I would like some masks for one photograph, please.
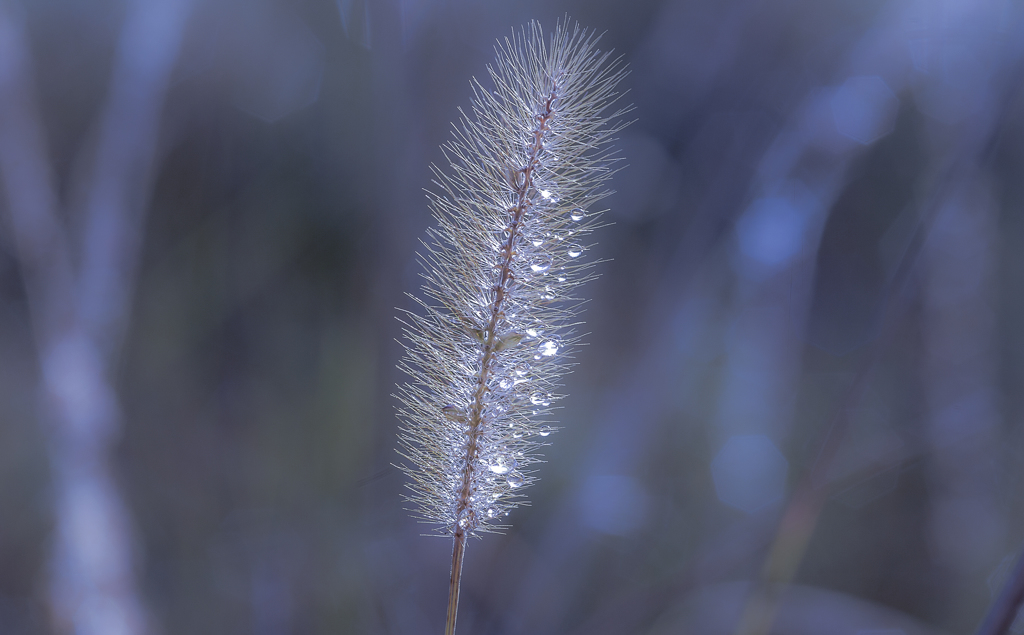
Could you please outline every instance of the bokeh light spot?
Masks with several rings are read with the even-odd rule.
[[[710,464],[718,498],[725,504],[749,513],[758,510],[782,499],[784,492],[788,467],[788,462],[770,439],[764,435],[733,435],[725,444]]]
[[[736,227],[739,248],[746,257],[759,264],[771,267],[783,265],[799,252],[802,246],[806,223],[804,215],[792,205],[788,199],[780,197],[767,197],[755,200],[737,222]]]
[[[861,143],[867,145],[884,136],[893,130],[900,101],[880,76],[856,76],[848,79],[833,94],[831,104],[837,131],[841,134]]]

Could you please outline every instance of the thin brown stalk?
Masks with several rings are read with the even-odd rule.
[[[451,574],[445,635],[454,635],[458,608],[462,573],[466,546],[466,533],[461,530],[457,530],[454,536]]]

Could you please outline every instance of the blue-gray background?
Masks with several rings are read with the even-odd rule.
[[[535,18],[549,31],[565,14],[598,32],[631,68],[625,83],[636,120],[618,142],[628,165],[615,177],[606,226],[595,235],[600,279],[585,288],[588,340],[566,382],[561,421],[527,507],[513,512],[509,533],[471,542],[467,552],[459,633],[474,634],[731,633],[762,571],[788,498],[816,463],[830,431],[843,433],[814,485],[823,500],[806,552],[787,555],[796,570],[775,612],[775,633],[964,633],[977,625],[1024,540],[1022,393],[1024,374],[1024,143],[1024,4],[1007,0],[651,0],[613,1],[328,0],[194,1],[164,108],[134,293],[114,380],[124,421],[111,460],[131,521],[138,590],[155,632],[171,634],[432,633],[443,627],[451,544],[426,537],[403,510],[395,447],[396,311],[419,286],[414,253],[430,222],[423,191],[474,75],[483,80],[495,40]],[[31,338],[25,290],[4,219],[0,241],[0,632],[47,634],[55,464],[38,411],[40,364]],[[33,56],[37,102],[61,196],[75,200],[72,178],[83,152],[94,144],[126,4],[38,0],[18,4]]]

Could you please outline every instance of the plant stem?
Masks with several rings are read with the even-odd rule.
[[[512,215],[507,226],[508,236],[501,252],[501,259],[497,267],[500,272],[500,278],[493,288],[494,298],[490,307],[491,317],[485,331],[484,352],[471,407],[467,441],[456,515],[456,531],[471,530],[476,526],[475,510],[472,504],[472,497],[474,486],[474,472],[484,425],[483,414],[488,381],[496,350],[498,328],[504,317],[502,310],[509,284],[514,278],[512,267],[517,239],[521,235],[524,216],[532,203],[529,198],[534,186],[534,175],[543,146],[543,137],[553,116],[553,104],[558,95],[558,85],[553,85],[544,103],[544,112],[537,116],[537,124],[531,132],[534,140],[525,166],[512,174],[515,180],[522,173],[522,183],[517,180],[516,205],[510,211]],[[465,518],[466,525],[461,525],[466,509],[471,515]],[[449,620],[454,626],[454,616]]]
[[[977,631],[976,635],[1003,635],[1009,631],[1017,616],[1024,598],[1024,556],[1021,556],[1004,585],[1002,590]]]
[[[458,608],[461,578],[466,544],[466,534],[461,528],[457,528],[454,536],[449,598],[445,635],[454,635]]]

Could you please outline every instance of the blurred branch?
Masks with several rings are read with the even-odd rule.
[[[134,580],[130,520],[108,463],[109,448],[120,423],[116,394],[111,378],[117,342],[127,320],[128,300],[136,266],[141,220],[155,155],[161,110],[189,7],[185,0],[138,1],[131,4],[121,36],[109,99],[103,115],[86,210],[81,270],[76,281],[69,240],[59,218],[56,190],[32,88],[30,55],[24,27],[5,4],[0,4],[0,174],[6,190],[17,255],[27,291],[42,374],[44,401],[42,418],[46,420],[56,492],[54,551],[52,555],[51,607],[58,630],[85,634],[140,633],[148,630]]]
[[[854,381],[840,402],[813,465],[802,477],[787,505],[765,563],[760,582],[752,592],[736,630],[737,635],[764,635],[770,632],[782,590],[790,584],[802,560],[828,494],[829,486],[827,475],[850,425],[850,415],[859,401],[868,377],[882,354],[895,336],[907,298],[906,290],[924,246],[929,231],[946,202],[971,179],[986,158],[1018,94],[1024,74],[1019,49],[1007,58],[1008,63],[992,85],[1005,87],[988,117],[978,116],[963,128],[956,143],[943,158],[931,181],[913,238],[903,254],[884,303],[881,331],[861,364]],[[1010,584],[1019,584],[1017,603],[1024,595],[1024,575],[1019,564]]]
[[[736,631],[737,635],[765,635],[771,630],[782,592],[793,580],[812,536],[828,493],[828,473],[850,425],[850,416],[859,402],[870,374],[895,333],[901,306],[898,300],[905,297],[903,292],[921,250],[931,220],[937,210],[935,204],[920,217],[913,239],[902,258],[885,303],[881,333],[872,343],[857,372],[855,378],[838,405],[819,448],[815,462],[802,476],[784,510],[764,565],[760,581],[752,590],[741,615]],[[937,181],[940,187],[946,186],[950,181],[944,179]]]
[[[72,292],[73,278],[67,237],[57,215],[58,202],[43,129],[33,97],[28,43],[24,40],[23,25],[10,14],[5,4],[0,3],[0,175],[7,197],[10,221],[16,253],[27,290],[37,344],[41,350],[46,334],[64,329],[73,318]]]
[[[109,98],[100,123],[100,136],[91,175],[92,179],[85,206],[86,221],[83,239],[78,301],[82,322],[109,354],[124,326],[138,258],[143,213],[155,163],[161,111],[173,68],[178,54],[189,0],[137,1],[131,9],[123,29]]]
[[[1024,553],[1018,559],[1015,567],[997,598],[977,631],[975,635],[1002,635],[1008,632],[1016,618],[1024,601]]]

